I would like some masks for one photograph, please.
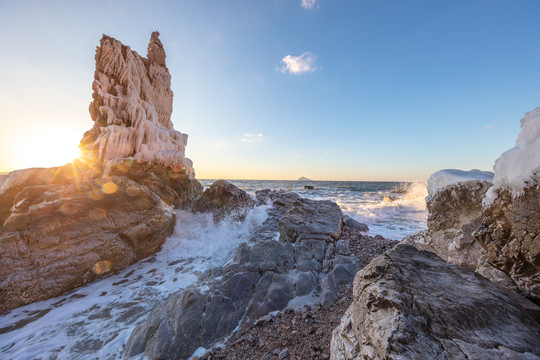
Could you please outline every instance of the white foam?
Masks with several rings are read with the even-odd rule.
[[[488,192],[484,201],[484,205],[491,204],[496,197],[496,189],[505,189],[511,192],[514,197],[519,196],[525,187],[535,182],[539,182],[534,178],[539,176],[540,164],[540,106],[527,113],[521,120],[521,131],[516,142],[516,146],[502,154],[496,161],[494,167],[495,176],[493,181],[494,185]]]
[[[483,171],[475,169],[468,171],[453,169],[443,169],[445,170],[440,170],[432,174],[428,180],[427,188],[429,196],[433,196],[438,191],[448,186],[460,183],[472,181],[485,181],[492,182],[494,174],[489,171]]]
[[[225,222],[214,224],[209,214],[194,214],[178,210],[178,218],[173,235],[168,239],[160,252],[153,257],[142,261],[118,273],[74,290],[59,297],[23,306],[0,316],[0,328],[6,328],[31,318],[41,311],[48,313],[18,329],[0,334],[0,353],[6,358],[17,360],[58,358],[63,359],[123,359],[122,350],[134,327],[143,321],[149,312],[157,303],[173,293],[195,283],[198,274],[207,269],[222,265],[232,257],[232,251],[242,242],[248,242],[255,227],[263,222],[267,215],[266,206],[256,208],[249,212],[244,222]]]
[[[380,235],[389,239],[401,240],[404,236],[426,229],[427,215],[425,199],[427,194],[426,187],[426,183],[419,182],[417,183],[411,183],[406,186],[402,193],[389,193],[386,191],[381,191],[373,193],[365,193],[363,197],[353,198],[345,196],[332,199],[341,207],[344,214],[360,222],[368,225],[370,236]],[[384,201],[385,196],[390,196],[394,201]]]

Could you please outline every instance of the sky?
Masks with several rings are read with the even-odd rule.
[[[193,160],[198,179],[296,179],[302,176],[317,180],[423,181],[433,172],[446,168],[491,170],[496,159],[515,144],[523,115],[540,104],[540,0],[408,0],[322,0],[76,1],[0,1],[0,172],[29,167],[64,165],[77,155],[77,146],[84,133],[93,126],[87,107],[91,101],[95,49],[103,33],[116,38],[144,56],[151,32],[157,30],[164,45],[174,93],[172,121],[176,129],[189,135],[186,156]]]

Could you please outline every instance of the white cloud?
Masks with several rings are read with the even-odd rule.
[[[287,73],[297,75],[313,72],[319,68],[315,64],[316,60],[316,56],[309,52],[305,52],[298,56],[287,55],[281,60],[282,64],[281,68],[277,68],[283,73]]]
[[[248,142],[252,143],[256,142],[260,142],[266,139],[266,137],[264,137],[262,133],[256,134],[251,134],[247,133],[243,135],[242,141],[244,142]]]
[[[317,0],[301,0],[301,6],[306,9],[315,10],[313,9],[318,9],[318,7]]]
[[[496,127],[496,125],[487,125],[489,126],[485,126],[484,129],[485,130],[487,130],[492,129]]]

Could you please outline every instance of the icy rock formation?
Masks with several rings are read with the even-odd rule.
[[[93,85],[93,100],[90,106],[90,113],[94,123],[93,128],[85,134],[80,146],[83,154],[105,168],[125,159],[130,158],[136,161],[144,161],[177,167],[193,178],[194,174],[192,161],[185,157],[185,149],[187,141],[187,135],[174,130],[171,120],[173,97],[171,89],[171,77],[165,64],[165,53],[158,32],[153,32],[149,43],[147,58],[144,58],[114,38],[103,35],[100,44],[96,51],[96,67]]]
[[[540,325],[521,308],[506,294],[490,282],[468,269],[447,263],[432,253],[418,250],[408,245],[400,244],[378,257],[356,274],[353,287],[353,302],[343,318],[340,325],[333,330],[330,360],[394,359],[540,359]]]
[[[488,261],[513,279],[522,293],[540,305],[540,108],[536,108],[525,115],[521,122],[521,131],[516,142],[516,146],[502,154],[495,164],[494,169],[494,184],[488,191],[484,200],[484,207],[482,221],[482,225],[475,234],[478,240],[486,250]]]
[[[173,130],[170,118],[172,107],[172,93],[162,45],[154,32],[148,51],[148,59],[144,59],[116,40],[104,36],[97,51],[93,101],[89,109],[95,126],[85,134],[80,146],[87,156],[62,167],[18,170],[0,178],[0,312],[39,300],[56,296],[156,253],[172,232],[176,218],[175,208],[189,209],[202,192],[202,187],[195,178],[190,160],[183,158],[187,136]]]
[[[516,146],[502,154],[496,161],[494,167],[494,186],[490,189],[485,201],[487,206],[496,199],[498,190],[505,190],[510,192],[514,198],[522,194],[524,189],[538,184],[538,178],[540,175],[540,106],[527,113],[521,120],[521,131],[516,142]]]

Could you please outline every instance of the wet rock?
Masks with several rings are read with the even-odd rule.
[[[343,216],[340,208],[333,201],[323,200],[318,201],[307,199],[299,199],[294,203],[292,208],[279,218],[280,241],[295,242],[303,240],[323,240],[327,242],[332,242],[338,239],[341,232],[342,220]]]
[[[244,191],[238,188],[232,184],[224,180],[218,180],[211,185],[195,203],[193,209],[194,212],[211,212],[215,222],[220,221],[227,217],[236,221],[240,221],[244,219],[250,209],[254,207],[255,201]]]
[[[540,356],[540,325],[508,296],[492,283],[468,269],[447,263],[432,253],[418,250],[411,246],[400,244],[374,260],[357,274],[354,281],[353,303],[339,326],[332,332],[331,359],[386,358],[493,359],[528,359]]]
[[[345,214],[343,221],[343,225],[351,228],[356,229],[363,232],[368,232],[369,230],[368,226],[365,224],[361,223],[346,215]]]
[[[207,272],[200,277],[198,285],[189,292],[196,291],[201,285],[209,288],[206,293],[197,298],[203,308],[207,308],[212,296],[222,296],[221,303],[233,305],[219,308],[225,312],[219,316],[228,319],[235,319],[238,329],[246,329],[254,325],[258,327],[275,320],[267,314],[285,309],[289,306],[301,306],[304,299],[300,299],[298,303],[290,302],[298,297],[306,296],[309,301],[317,301],[308,297],[315,294],[325,276],[321,272],[323,261],[327,263],[326,271],[333,271],[330,276],[335,283],[334,293],[339,294],[346,281],[350,283],[358,266],[356,257],[351,255],[351,245],[349,241],[344,239],[336,242],[336,247],[329,239],[339,232],[341,224],[341,210],[332,202],[308,201],[309,211],[303,211],[297,217],[299,228],[308,225],[303,233],[310,237],[302,237],[293,242],[286,242],[273,239],[278,228],[278,222],[296,207],[302,208],[304,200],[285,192],[263,191],[256,194],[260,201],[270,202],[272,206],[268,210],[268,218],[256,231],[249,243],[241,243],[235,252],[234,261],[224,266],[221,271]],[[212,315],[207,312],[198,315],[198,330],[191,332],[187,329],[179,328],[183,311],[194,311],[185,302],[176,300],[182,298],[184,290],[168,299],[166,305],[161,305],[152,312],[151,317],[160,319],[159,324],[165,323],[175,327],[178,331],[173,334],[161,329],[153,319],[139,326],[128,343],[127,355],[131,356],[142,352],[150,358],[158,358],[161,353],[159,349],[169,347],[174,350],[169,356],[181,359],[190,358],[192,349],[200,346],[209,348],[228,335],[213,330],[220,325],[203,320]],[[237,338],[240,343],[250,343],[249,347],[259,348],[254,341],[250,342],[243,338]],[[328,298],[325,304],[330,304],[338,298]],[[190,346],[176,347],[178,342],[186,343]],[[322,218],[331,214],[330,210],[334,210],[329,219]],[[201,332],[207,335],[201,337]],[[339,251],[333,251],[337,247]]]

